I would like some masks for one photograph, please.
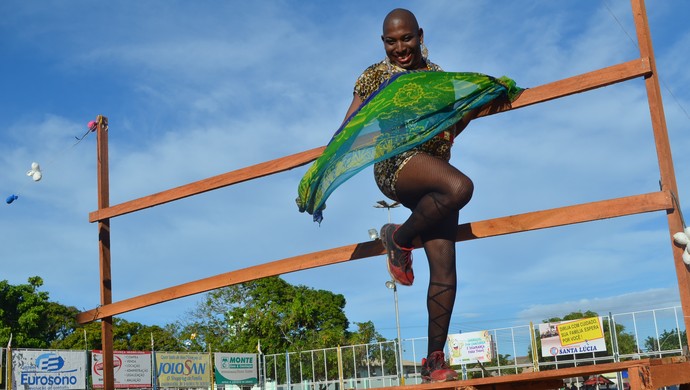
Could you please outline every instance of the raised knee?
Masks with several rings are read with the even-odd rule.
[[[455,190],[452,196],[453,202],[457,209],[461,209],[471,200],[473,193],[474,189],[474,185],[471,179],[466,177],[464,181],[463,179],[455,188]]]

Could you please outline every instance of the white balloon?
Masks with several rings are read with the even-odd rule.
[[[32,169],[27,172],[27,176],[31,176],[34,181],[40,181],[42,177],[42,175],[39,164],[36,162],[32,162],[31,167]]]
[[[690,252],[688,252],[688,248],[686,248],[682,255],[682,258],[685,264],[690,265]]]
[[[673,235],[673,238],[676,243],[680,245],[688,245],[689,242],[690,244],[690,236],[684,232],[678,232]]]

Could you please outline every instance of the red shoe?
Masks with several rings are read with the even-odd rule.
[[[422,383],[454,381],[458,379],[458,375],[457,372],[449,367],[445,359],[443,351],[436,351],[431,353],[427,359],[422,359],[422,368],[421,373],[422,379]]]
[[[412,268],[412,248],[403,248],[396,244],[393,238],[395,232],[401,225],[391,224],[385,224],[381,229],[381,239],[384,247],[387,253],[387,264],[389,273],[394,281],[402,285],[409,286],[413,284],[414,278],[414,274]]]

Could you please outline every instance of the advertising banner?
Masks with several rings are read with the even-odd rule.
[[[201,353],[167,353],[155,352],[156,370],[158,377],[157,383],[160,388],[206,388],[211,386],[211,374],[210,355]]]
[[[12,388],[26,390],[77,390],[86,388],[86,351],[47,351],[14,349],[12,353]]]
[[[258,383],[258,371],[257,354],[225,353],[214,353],[214,371],[216,384],[221,385],[229,384],[238,385],[253,385]]]
[[[550,323],[539,324],[539,329],[542,352],[542,357],[565,355],[606,351],[606,346],[603,329],[603,321],[601,317],[591,317],[582,319]]]
[[[478,331],[458,334],[452,334],[448,336],[448,343],[450,360],[452,365],[481,362],[489,362],[493,356],[493,348],[492,339],[488,331]]]
[[[152,376],[151,373],[151,352],[147,351],[113,351],[113,365],[115,388],[150,388]],[[92,351],[91,370],[93,388],[103,388],[103,369],[104,361],[102,351]]]

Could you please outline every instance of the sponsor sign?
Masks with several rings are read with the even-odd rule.
[[[603,321],[601,317],[593,317],[589,318],[560,322],[539,324],[539,329],[542,352],[542,357],[588,353],[606,351],[606,345],[603,330]]]
[[[560,339],[561,345],[566,346],[581,343],[589,340],[593,340],[603,338],[603,327],[598,318],[594,317],[574,321],[557,325],[558,334]]]
[[[167,353],[155,352],[156,370],[158,377],[157,383],[160,388],[206,388],[211,386],[211,367],[209,354],[195,353]]]
[[[47,351],[14,349],[12,353],[12,388],[26,390],[74,390],[86,388],[86,356],[85,351]]]
[[[113,367],[115,388],[150,388],[152,376],[151,373],[151,352],[147,351],[113,351]],[[92,351],[92,362],[91,367],[92,383],[94,388],[101,388],[104,386],[103,381],[103,373],[104,359],[102,351]]]
[[[466,333],[448,335],[448,341],[450,364],[453,365],[481,362],[489,362],[493,356],[492,339],[488,331],[478,331]]]
[[[257,354],[223,353],[214,353],[214,371],[216,384],[221,385],[229,384],[238,385],[253,385],[258,383],[258,374]]]

